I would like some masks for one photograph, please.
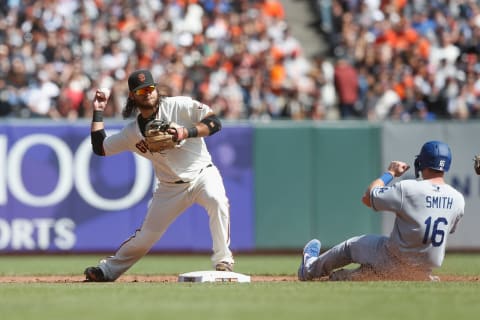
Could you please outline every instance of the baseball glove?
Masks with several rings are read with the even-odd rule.
[[[480,155],[476,155],[473,160],[474,160],[474,168],[477,175],[480,175]]]
[[[145,129],[145,140],[148,146],[149,152],[162,152],[162,151],[174,148],[177,144],[174,140],[174,135],[173,135],[166,131],[171,127],[171,123],[167,121],[163,120],[154,119],[147,123]]]

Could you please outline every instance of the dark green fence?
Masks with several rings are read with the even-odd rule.
[[[324,247],[330,247],[348,237],[361,234],[380,232],[380,216],[364,206],[361,202],[362,195],[369,182],[381,172],[381,154],[380,127],[371,124],[343,123],[325,125],[312,123],[304,123],[287,122],[271,125],[260,125],[256,126],[254,153],[255,180],[256,249],[295,249],[303,246],[305,242],[314,237],[320,238]]]

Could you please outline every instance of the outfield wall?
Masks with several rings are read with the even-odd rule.
[[[150,162],[141,157],[126,153],[110,157],[98,157],[91,152],[89,123],[43,122],[4,122],[0,127],[0,251],[5,252],[76,252],[113,251],[140,227],[156,182]],[[210,151],[218,168],[222,172],[232,211],[232,248],[239,251],[254,250],[253,190],[252,145],[252,128],[248,126],[233,126],[225,129],[222,133],[209,138]],[[185,214],[178,218],[151,251],[210,251],[211,243],[207,215],[201,206],[193,205]],[[120,129],[124,122],[108,122],[107,134]]]
[[[442,140],[449,144],[453,155],[452,164],[449,172],[446,176],[447,181],[464,194],[466,202],[465,215],[455,233],[449,239],[449,248],[470,249],[480,250],[480,235],[477,229],[480,225],[480,177],[475,174],[473,168],[473,158],[475,154],[480,154],[480,122],[474,122],[442,122],[402,124],[396,123],[384,123],[383,128],[382,140],[383,160],[383,168],[388,165],[389,160],[400,159],[413,163],[413,156],[419,153],[422,143],[429,140]],[[393,225],[393,219],[391,215],[385,215],[382,224],[382,233],[387,233]],[[412,169],[405,179],[414,178],[414,173]]]
[[[222,132],[206,139],[214,160],[222,174],[231,204],[232,236],[232,250],[239,251],[300,249],[312,237],[319,237],[327,248],[351,236],[367,233],[388,233],[391,227],[391,213],[375,213],[362,205],[360,199],[368,183],[384,170],[391,158],[412,162],[424,140],[443,139],[452,146],[454,161],[448,180],[466,195],[467,214],[450,244],[450,248],[480,249],[480,236],[475,232],[480,218],[477,212],[480,204],[480,178],[473,174],[471,159],[480,149],[474,133],[480,132],[480,122],[461,123],[381,124],[343,121],[339,122],[323,122],[225,123]],[[128,153],[106,158],[92,155],[89,136],[89,122],[3,121],[0,125],[0,252],[112,252],[141,225],[155,182],[149,162]],[[176,220],[152,251],[209,251],[211,243],[207,217],[202,207],[194,206]],[[106,125],[110,132],[120,129],[124,121],[111,121]]]
[[[256,247],[264,249],[283,248],[300,248],[313,237],[321,237],[324,246],[331,246],[347,237],[362,233],[379,232],[380,220],[361,204],[361,198],[369,179],[377,174],[380,163],[380,127],[365,123],[303,124],[291,122],[272,125],[256,125],[255,136],[255,195]]]

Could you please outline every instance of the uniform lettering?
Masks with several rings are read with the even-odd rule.
[[[426,205],[426,208],[441,209],[451,209],[453,205],[453,198],[451,197],[431,196],[426,196],[425,201]]]
[[[136,144],[136,148],[142,153],[147,153],[149,150],[147,145],[145,141],[143,140],[142,140],[137,143]]]

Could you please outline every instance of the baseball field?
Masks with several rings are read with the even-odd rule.
[[[476,319],[480,313],[480,254],[447,254],[444,266],[434,273],[442,278],[441,282],[385,281],[333,282],[326,281],[302,282],[296,281],[296,270],[300,259],[298,255],[236,255],[236,272],[251,275],[251,283],[177,283],[178,273],[210,269],[208,255],[147,255],[115,283],[85,283],[81,273],[86,266],[94,265],[103,256],[81,255],[41,256],[0,256],[0,318],[9,320],[24,319],[46,320],[57,319],[226,319],[382,319]]]

